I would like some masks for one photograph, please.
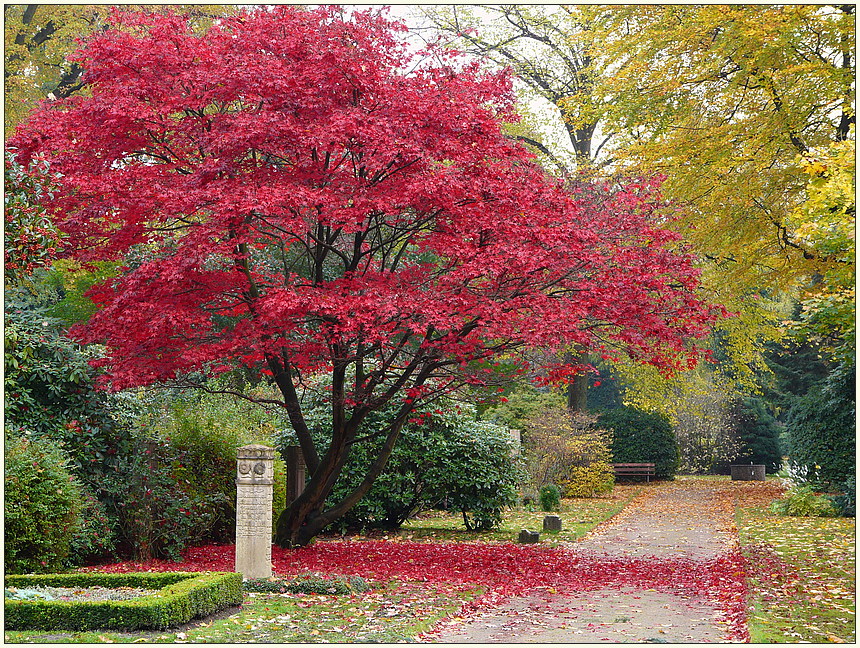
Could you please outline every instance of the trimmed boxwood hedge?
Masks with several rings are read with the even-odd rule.
[[[240,604],[243,598],[242,575],[238,573],[222,572],[200,573],[196,572],[142,573],[124,574],[88,572],[83,573],[6,576],[5,587],[49,586],[56,587],[134,587],[160,590],[155,594],[128,600],[105,601],[5,600],[5,626],[7,630],[86,630],[105,629],[127,631],[150,629],[160,630],[186,623],[195,618],[206,616],[230,606]]]

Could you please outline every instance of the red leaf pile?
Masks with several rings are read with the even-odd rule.
[[[578,555],[567,549],[511,544],[459,543],[423,543],[380,541],[322,541],[295,551],[273,547],[274,573],[286,576],[308,571],[331,574],[357,575],[376,580],[398,579],[456,586],[481,583],[490,589],[480,604],[486,605],[539,588],[551,587],[561,594],[622,587],[678,592],[688,596],[709,599],[724,611],[730,638],[735,641],[749,641],[746,625],[746,561],[736,549],[712,560],[637,558],[610,558]],[[97,567],[101,571],[121,572],[136,571],[232,571],[234,567],[234,546],[207,545],[186,550],[183,562],[153,561],[145,563],[121,563]]]

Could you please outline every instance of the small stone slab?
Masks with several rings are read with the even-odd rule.
[[[533,531],[529,531],[524,529],[520,531],[518,538],[518,542],[522,544],[530,544],[539,543],[539,532]]]
[[[543,521],[543,531],[562,531],[562,520],[559,516],[555,515],[546,515]]]

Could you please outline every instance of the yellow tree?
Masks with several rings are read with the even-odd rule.
[[[688,208],[683,225],[688,239],[737,287],[785,289],[841,261],[808,242],[794,229],[790,215],[805,200],[808,180],[803,161],[813,149],[848,139],[854,119],[853,92],[855,43],[853,5],[835,7],[818,5],[634,5],[591,8],[594,28],[601,40],[600,65],[612,73],[602,76],[602,90],[608,97],[602,117],[617,134],[615,154],[619,168],[666,174],[665,191]]]
[[[552,101],[569,134],[588,125],[594,141],[601,142],[600,168],[606,172],[665,175],[664,192],[682,207],[672,220],[698,252],[711,296],[738,314],[722,324],[718,333],[726,370],[741,388],[754,388],[757,374],[767,370],[760,352],[764,345],[784,335],[791,297],[815,277],[853,273],[853,240],[843,239],[839,254],[814,242],[798,211],[815,192],[808,170],[819,151],[852,138],[855,33],[853,6],[582,5],[553,7],[496,8],[497,19],[485,26],[467,20],[465,11],[436,12],[434,23],[449,34],[462,33],[461,46],[514,68],[533,91]],[[853,232],[853,209],[842,212]],[[848,292],[826,295],[845,303]]]
[[[829,147],[813,150],[801,157],[802,170],[809,176],[805,201],[796,207],[787,218],[788,225],[805,247],[816,250],[818,255],[833,260],[807,284],[801,296],[802,313],[799,333],[808,337],[815,337],[834,358],[844,364],[852,364],[856,346],[855,270],[856,156],[854,139],[832,143]]]
[[[615,135],[613,152],[618,170],[665,174],[664,192],[685,208],[677,225],[703,258],[705,278],[717,299],[739,314],[724,325],[723,345],[735,375],[748,387],[764,367],[757,349],[784,334],[785,298],[809,289],[823,300],[807,304],[813,313],[841,312],[843,322],[854,295],[847,290],[821,292],[821,277],[842,277],[841,285],[853,284],[853,237],[834,235],[826,245],[815,235],[837,223],[837,231],[853,231],[853,205],[842,199],[847,191],[853,197],[853,166],[848,167],[844,148],[853,147],[855,48],[854,5],[630,5],[586,8],[595,36],[601,43],[596,64],[604,70],[600,90],[606,99],[601,119]],[[816,162],[829,152],[838,157],[829,164],[828,179],[816,176]],[[842,204],[832,211],[820,209],[822,192]],[[817,321],[833,324],[834,317],[824,316]]]

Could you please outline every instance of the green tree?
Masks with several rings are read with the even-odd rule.
[[[732,422],[738,433],[738,438],[741,446],[738,455],[734,460],[738,463],[745,463],[749,462],[766,466],[767,472],[775,473],[780,469],[782,462],[782,448],[780,442],[781,427],[770,414],[761,399],[752,398],[734,400],[731,407],[731,414]]]
[[[601,413],[597,420],[597,427],[611,431],[613,436],[612,449],[613,461],[620,463],[633,463],[650,462],[655,464],[655,476],[672,479],[679,467],[680,459],[677,441],[668,418],[660,414],[645,412],[629,406]]]

